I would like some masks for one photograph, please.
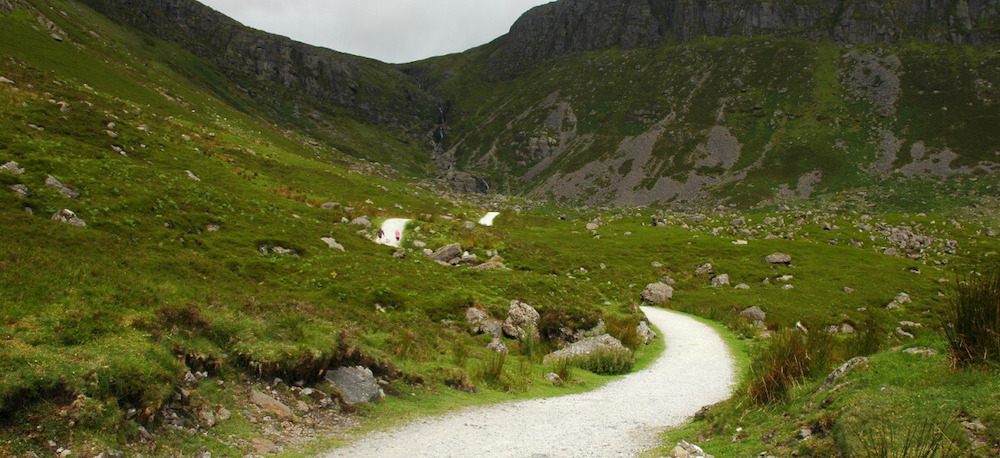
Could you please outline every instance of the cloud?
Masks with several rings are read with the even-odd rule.
[[[396,0],[201,0],[207,5],[249,26],[318,46],[395,63],[414,61],[434,56],[458,52],[487,43],[506,33],[517,18],[531,7],[549,2],[546,0]]]

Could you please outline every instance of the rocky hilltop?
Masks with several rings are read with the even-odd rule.
[[[962,0],[885,2],[880,0],[817,0],[804,2],[744,0],[564,0],[536,7],[521,17],[502,40],[500,48],[491,55],[491,65],[501,74],[524,69],[539,61],[577,52],[606,49],[616,46],[623,48],[650,47],[669,42],[686,42],[701,36],[719,37],[773,35],[778,37],[793,36],[814,40],[829,39],[839,43],[894,43],[913,39],[940,42],[979,45],[998,42],[1000,13],[997,0]]]
[[[329,110],[344,109],[364,121],[423,133],[432,131],[438,117],[438,100],[418,87],[393,65],[313,46],[250,28],[193,0],[82,0],[87,4],[115,21],[127,24],[161,39],[178,43],[198,56],[212,60],[231,79],[257,98],[270,97],[274,98],[308,96]]]

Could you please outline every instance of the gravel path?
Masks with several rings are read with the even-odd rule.
[[[485,226],[492,226],[494,221],[495,217],[500,215],[500,212],[488,212],[484,217],[480,219],[479,224]]]
[[[441,416],[418,420],[393,431],[371,434],[348,446],[333,451],[326,457],[464,457],[468,456],[521,457],[636,456],[639,452],[657,446],[657,433],[668,427],[680,424],[702,407],[728,398],[735,383],[735,367],[727,346],[711,328],[689,317],[661,309],[642,307],[651,322],[665,335],[667,348],[661,357],[642,371],[634,373],[588,393],[470,408]]]
[[[410,221],[409,219],[393,218],[384,221],[381,227],[384,236],[376,239],[376,243],[394,247],[399,247],[400,241],[396,236],[397,232],[401,235],[403,234],[406,224]]]

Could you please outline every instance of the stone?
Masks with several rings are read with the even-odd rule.
[[[186,175],[187,173],[188,178],[194,181],[200,181],[202,180],[191,171],[189,170],[185,170]]]
[[[544,376],[546,380],[550,381],[554,386],[562,386],[564,382],[561,377],[557,374],[553,373],[549,373]]]
[[[9,190],[10,189],[16,194],[21,197],[28,198],[32,195],[29,189],[26,185],[22,184],[13,184],[9,186]]]
[[[210,224],[206,226],[206,232],[218,232],[221,230],[221,226],[216,224]]]
[[[467,221],[463,223],[463,228],[466,229],[471,229],[475,228],[476,224],[470,221]]]
[[[291,418],[294,414],[290,408],[280,401],[256,389],[252,389],[250,395],[250,401],[262,409],[273,413],[282,418]]]
[[[711,279],[711,287],[717,287],[726,286],[730,285],[730,280],[728,274],[721,274],[716,276]]]
[[[7,84],[14,84],[14,81],[11,80],[5,77],[0,76],[0,83]]]
[[[86,222],[76,216],[76,214],[70,210],[66,209],[62,209],[52,215],[51,219],[74,226],[79,227],[86,227]]]
[[[896,296],[895,301],[899,304],[905,304],[910,303],[913,301],[912,300],[908,294],[904,292],[901,292]]]
[[[650,266],[654,268],[658,268],[663,267],[663,264],[657,261],[652,261],[654,262],[651,262]]]
[[[746,219],[742,217],[731,220],[729,223],[732,227],[739,228],[745,225],[746,225]]]
[[[839,379],[858,366],[868,362],[867,358],[858,356],[847,361],[829,374],[823,384],[817,391],[817,393],[825,390],[830,387]]]
[[[849,287],[844,287],[843,290],[844,293],[850,294],[854,292],[854,289]]]
[[[792,259],[790,255],[778,252],[779,253],[774,253],[765,257],[766,262],[773,264],[782,264],[789,265]]]
[[[691,444],[686,441],[682,440],[678,445],[673,448],[668,456],[672,458],[714,458],[714,456],[706,454],[703,449],[693,444]]]
[[[322,204],[321,204],[320,208],[326,210],[334,210],[340,208],[341,204],[336,202],[326,202]]]
[[[50,175],[45,179],[45,185],[53,188],[57,190],[64,196],[68,198],[74,199],[78,199],[80,196],[80,194],[71,188],[67,186],[62,183],[57,179]]]
[[[465,317],[467,323],[473,326],[477,326],[483,322],[490,318],[487,312],[481,308],[475,307],[470,307],[466,310]]]
[[[752,322],[765,322],[767,316],[765,312],[758,306],[754,306],[747,308],[740,312],[741,316],[746,318]]]
[[[377,403],[384,398],[384,394],[378,384],[371,370],[362,366],[344,367],[326,371],[325,378],[330,385],[337,389],[344,401],[349,404],[366,403]]]
[[[20,167],[18,163],[14,161],[10,161],[0,166],[0,171],[8,172],[14,175],[21,175],[25,173],[25,169]]]
[[[350,224],[360,226],[371,229],[372,225],[368,217],[363,215],[354,219],[350,221]]]
[[[696,269],[696,275],[709,275],[714,273],[714,269],[711,263],[707,263],[700,266]]]
[[[672,299],[673,292],[673,288],[665,283],[660,282],[648,284],[641,294],[641,298],[643,302],[652,305],[657,305],[665,303]]]
[[[320,239],[330,248],[339,250],[343,252],[345,251],[345,248],[334,239],[330,237],[324,237]]]
[[[656,339],[657,335],[649,326],[646,321],[640,321],[636,328],[636,334],[643,339],[643,343],[647,345],[652,341]]]
[[[508,349],[506,345],[499,338],[495,338],[487,345],[487,349],[488,349],[496,353],[500,353],[504,354],[508,353]]]
[[[912,333],[905,331],[902,327],[898,327],[895,329],[895,333],[900,336],[903,337],[911,339],[915,339],[915,337]]]
[[[251,447],[256,453],[263,454],[275,454],[280,452],[281,448],[271,441],[260,437],[255,437],[251,439]]]
[[[664,275],[666,276],[661,277],[660,282],[664,283],[668,285],[673,285],[677,282],[668,275]]]
[[[435,251],[429,256],[433,260],[439,262],[447,263],[461,255],[462,251],[461,245],[457,243],[447,245]]]
[[[217,423],[217,419],[214,412],[206,409],[198,410],[198,417],[200,424],[206,427],[214,427]]]
[[[845,323],[841,325],[840,329],[840,333],[845,334],[853,334],[856,332],[855,328],[851,325],[847,323]]]
[[[784,290],[789,290],[794,289],[794,285],[788,284],[784,284],[786,285],[782,285],[781,289]]]
[[[551,364],[566,359],[572,359],[583,358],[595,351],[605,351],[626,354],[631,354],[630,350],[622,345],[620,341],[608,334],[603,334],[599,336],[585,338],[557,351],[550,353],[543,358],[543,364]]]
[[[912,348],[903,349],[903,353],[914,355],[918,355],[922,358],[933,356],[939,354],[939,351],[937,350],[925,347],[912,347]]]
[[[741,290],[749,290],[750,288],[750,286],[748,284],[744,283],[740,283],[734,287],[734,289]]]
[[[110,130],[106,130],[105,132],[110,138],[114,139],[118,139],[119,135],[117,132]]]
[[[537,322],[540,318],[539,313],[530,305],[522,301],[516,300],[512,300],[509,307],[508,316],[504,322],[502,328],[505,335],[511,338],[521,340],[530,327],[537,336]]]
[[[426,243],[420,240],[417,240],[413,241],[413,246],[416,248],[422,248],[426,247]]]
[[[218,421],[225,421],[231,419],[231,412],[227,409],[223,407],[219,407],[216,412],[215,416]]]
[[[596,231],[600,226],[596,223],[591,222],[586,225],[586,229],[590,231]]]

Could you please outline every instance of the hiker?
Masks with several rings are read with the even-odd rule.
[[[381,241],[384,237],[384,231],[380,228],[377,233],[377,241]]]
[[[400,241],[401,237],[401,234],[399,230],[398,229],[395,233],[395,235],[397,242]]]

